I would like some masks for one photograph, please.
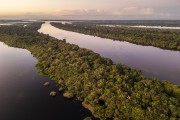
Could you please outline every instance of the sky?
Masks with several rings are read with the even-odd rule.
[[[180,20],[180,0],[0,0],[0,19],[55,19],[78,19],[105,20],[130,20],[143,19],[141,20],[148,19],[176,19]]]

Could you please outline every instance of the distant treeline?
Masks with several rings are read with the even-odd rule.
[[[180,30],[171,30],[153,29],[142,28],[116,27],[111,27],[103,26],[80,24],[64,24],[66,25],[59,23],[52,23],[50,24],[58,28],[70,31],[72,31],[85,34],[96,36],[100,36],[99,37],[112,39],[114,40],[125,41],[137,44],[149,46],[153,46],[165,49],[180,50]]]
[[[126,120],[130,119],[135,120],[166,120],[170,119],[173,120],[180,119],[180,87],[172,84],[168,82],[161,82],[156,79],[149,79],[143,76],[141,72],[137,70],[134,70],[124,65],[120,64],[113,64],[110,59],[104,58],[90,50],[80,48],[76,45],[70,44],[41,33],[36,32],[40,27],[42,23],[34,23],[24,27],[20,25],[6,26],[0,26],[0,40],[8,45],[15,47],[22,48],[29,50],[38,60],[37,68],[39,72],[43,75],[47,75],[53,80],[59,83],[61,87],[63,87],[64,91],[73,94],[78,100],[82,101],[84,106],[92,112],[94,116],[104,120],[109,119],[122,120]]]
[[[161,26],[176,27],[180,27],[180,20],[83,20],[83,21],[81,20],[79,21],[73,21],[74,24],[81,24],[88,25],[86,24],[93,25],[126,25],[135,26],[139,25],[152,26]]]

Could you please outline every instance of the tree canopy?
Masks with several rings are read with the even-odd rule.
[[[43,75],[48,75],[51,79],[56,81],[66,91],[64,92],[70,93],[74,96],[79,100],[83,102],[83,105],[91,111],[93,115],[101,119],[125,119],[142,120],[146,119],[151,120],[158,120],[171,119],[173,120],[180,119],[180,87],[172,84],[166,81],[162,82],[156,79],[148,79],[142,75],[141,71],[135,70],[121,64],[114,64],[110,59],[101,57],[100,55],[88,49],[80,48],[76,45],[70,44],[52,37],[36,32],[40,27],[42,23],[36,23],[30,24],[26,27],[20,25],[6,26],[0,26],[0,40],[8,45],[15,47],[22,48],[29,50],[38,60],[37,67],[39,73]]]

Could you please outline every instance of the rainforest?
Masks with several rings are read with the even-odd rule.
[[[39,22],[40,23],[33,23],[29,24],[25,27],[22,25],[0,26],[0,41],[8,45],[13,47],[26,49],[31,52],[38,61],[36,67],[39,73],[44,76],[48,76],[57,83],[59,87],[63,88],[63,92],[73,95],[77,99],[82,102],[83,106],[92,112],[95,117],[103,120],[110,119],[128,119],[141,120],[147,119],[152,120],[156,119],[160,120],[169,119],[180,119],[180,87],[167,81],[161,81],[155,78],[148,78],[142,75],[141,71],[130,68],[125,65],[113,63],[111,59],[105,58],[94,52],[85,48],[81,48],[76,45],[68,43],[64,40],[59,40],[48,35],[37,32],[43,23]],[[128,28],[111,28],[92,26],[76,26],[51,23],[53,25],[62,29],[70,30],[83,33],[116,39],[126,40],[134,43],[146,45],[151,45],[171,49],[180,50],[179,35],[179,31],[173,31],[165,32],[167,31],[149,30],[145,31],[140,29],[135,28],[131,30]],[[120,32],[126,36],[118,36],[115,31]],[[165,37],[171,38],[172,42],[170,43]],[[142,42],[146,36],[146,42]],[[177,40],[173,39],[177,37]]]

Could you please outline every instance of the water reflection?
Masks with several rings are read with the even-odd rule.
[[[53,120],[51,119],[58,120],[56,119],[63,120],[72,120],[74,119],[81,120],[87,116],[91,116],[91,113],[89,111],[82,107],[81,103],[75,100],[67,100],[59,93],[57,97],[53,98],[49,97],[49,93],[52,89],[58,91],[58,89],[54,82],[47,77],[43,77],[38,74],[35,65],[38,61],[26,50],[9,47],[0,42],[0,120],[38,120],[36,119],[43,120]],[[47,88],[43,88],[43,83],[48,81],[51,83],[51,86]]]
[[[162,80],[168,80],[176,84],[180,84],[180,56],[180,52],[168,50],[164,50],[159,48],[148,46],[144,46],[132,44],[127,42],[113,41],[109,39],[101,38],[77,33],[63,30],[51,26],[49,22],[44,23],[39,31],[45,34],[48,34],[59,39],[66,39],[67,42],[72,43],[84,48],[90,49],[100,54],[104,57],[110,58],[116,63],[121,63],[136,69],[142,70],[144,75],[148,77],[156,77]]]

